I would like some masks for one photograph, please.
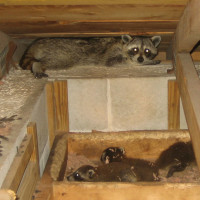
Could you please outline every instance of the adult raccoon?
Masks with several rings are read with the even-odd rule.
[[[27,70],[31,70],[36,78],[40,78],[48,76],[48,75],[44,73],[46,68],[47,69],[65,68],[77,65],[86,65],[91,64],[107,66],[111,66],[128,64],[129,65],[133,64],[148,65],[159,64],[161,60],[151,60],[156,56],[158,52],[157,48],[161,41],[161,36],[154,36],[150,38],[146,37],[132,37],[128,35],[122,35],[122,37],[102,38],[87,38],[83,39],[73,38],[52,38],[40,39],[33,42],[27,49],[21,59],[20,64],[21,68]]]

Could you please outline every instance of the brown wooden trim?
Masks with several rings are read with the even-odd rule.
[[[29,162],[29,163],[27,167],[22,180],[18,190],[17,192],[17,196],[18,196],[20,200],[30,200],[34,199],[32,197],[35,190],[36,184],[38,180],[38,166],[36,162]]]
[[[14,159],[12,164],[5,179],[3,183],[2,188],[9,189],[14,190],[12,191],[16,192],[18,188],[27,166],[31,157],[34,147],[33,142],[33,138],[31,135],[27,135],[22,142],[20,148],[19,146],[18,152]]]
[[[55,124],[56,130],[57,132],[61,132],[64,131],[68,132],[69,130],[69,122],[68,105],[68,94],[67,81],[55,81],[54,83],[53,81],[54,90],[55,108],[55,112],[56,116],[55,120],[56,126]]]
[[[175,80],[169,80],[168,83],[168,128],[169,130],[180,129],[180,96],[177,81]]]
[[[54,100],[54,93],[53,84],[54,83],[50,82],[46,84],[46,100],[47,104],[48,120],[48,124],[49,136],[50,150],[52,146],[54,141],[55,135],[55,117]]]
[[[181,18],[177,27],[175,35],[174,50],[176,52],[190,52],[194,47],[200,39],[200,14],[199,10],[200,6],[200,1],[198,0],[190,0],[187,5]]]
[[[183,107],[187,123],[191,137],[195,154],[197,162],[199,168],[200,170],[200,81],[198,75],[196,71],[190,54],[188,53],[178,53],[176,57],[176,75],[180,93],[183,105]]]
[[[177,200],[185,199],[190,200],[197,200],[200,195],[200,185],[197,183],[182,183],[178,184],[170,183],[166,184],[158,183],[115,183],[87,183],[81,182],[83,183],[61,182],[56,182],[53,186],[54,196],[54,200],[81,200],[90,199],[97,200],[101,199],[106,200],[137,200],[152,199],[172,200],[170,199]]]

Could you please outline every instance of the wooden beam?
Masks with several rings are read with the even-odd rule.
[[[187,123],[191,137],[195,154],[197,163],[200,170],[200,81],[198,75],[196,71],[190,54],[188,53],[178,53],[176,59],[176,75],[178,83],[180,93],[183,105],[185,115]]]
[[[165,184],[157,183],[135,183],[137,184],[129,183],[87,183],[81,182],[83,183],[61,182],[56,182],[53,186],[54,196],[54,200],[83,200],[87,199],[100,200],[114,200],[112,199],[119,200],[142,200],[146,199],[151,200],[155,199],[156,200],[172,200],[170,199],[177,200],[197,200],[200,195],[200,187],[199,183],[188,183],[190,184],[182,183],[178,184],[170,183]]]
[[[46,99],[47,103],[48,119],[48,126],[49,134],[50,150],[52,146],[54,141],[55,135],[55,115],[54,102],[54,98],[53,83],[50,82],[46,84]]]
[[[32,154],[30,161],[36,162],[38,166],[38,174],[39,172],[39,160],[38,145],[37,134],[37,130],[36,123],[32,122],[29,122],[28,126],[27,127],[27,134],[29,134],[33,136],[33,144],[34,146]]]
[[[34,146],[33,145],[33,138],[31,135],[27,135],[22,142],[20,147],[19,148],[16,156],[15,157],[6,177],[3,183],[2,188],[6,189],[10,189],[16,192],[18,188],[22,178],[25,170],[27,166],[33,151]]]
[[[55,128],[56,126],[56,131],[61,132],[68,132],[69,130],[69,124],[68,107],[68,96],[67,81],[56,81],[53,83],[54,87],[54,93],[55,105],[56,123]]]
[[[190,52],[194,47],[200,39],[200,14],[199,10],[200,6],[200,1],[198,0],[190,0],[187,5],[176,29],[175,36],[174,51],[178,53],[179,52]]]
[[[168,83],[168,129],[171,130],[180,129],[180,96],[177,81],[175,80],[169,80]]]

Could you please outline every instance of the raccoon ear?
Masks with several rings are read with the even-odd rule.
[[[161,36],[153,36],[151,39],[155,47],[158,47],[159,43],[160,45],[161,40]]]
[[[91,169],[88,171],[89,177],[90,178],[92,178],[94,176],[95,172],[93,169]]]
[[[132,39],[133,38],[129,35],[122,35],[121,37],[123,42],[126,43],[130,42]]]

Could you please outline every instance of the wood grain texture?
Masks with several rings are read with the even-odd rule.
[[[200,11],[199,13],[200,1],[198,0],[190,0],[187,5],[181,18],[177,27],[175,34],[174,51],[178,53],[179,52],[190,52],[194,47],[200,39]]]
[[[68,105],[68,96],[67,81],[55,81],[54,83],[53,81],[54,91],[55,109],[56,119],[56,123],[55,128],[56,126],[56,131],[60,132],[64,131],[68,132],[69,130],[69,122]]]
[[[167,34],[173,34],[184,9],[187,0],[175,1],[148,1],[150,0],[142,1],[127,1],[123,2],[119,1],[102,1],[71,1],[56,3],[44,1],[33,4],[28,1],[23,1],[2,3],[0,6],[0,24],[1,30],[13,37],[35,36],[39,37],[48,36],[57,36],[61,35],[70,36],[79,36],[83,35],[87,36],[108,35],[120,35],[126,33],[134,35],[144,35]]]
[[[61,183],[58,182],[53,185],[54,196],[54,200],[83,200],[87,199],[100,200],[114,200],[112,199],[119,200],[161,200],[159,199],[166,200],[197,200],[200,195],[200,186],[197,182],[196,184],[190,183],[184,183],[176,184],[170,183],[166,184],[156,183],[138,183],[134,184],[128,183],[85,183],[79,183],[65,182]]]
[[[147,0],[140,1],[142,0],[123,0],[125,1],[118,0],[112,1],[114,0],[100,0],[102,1],[96,0],[66,0],[68,1],[64,0],[30,0],[0,0],[0,3],[3,5],[78,5],[85,5],[92,4],[96,5],[114,4],[146,4],[154,5],[158,4],[169,5],[167,4],[174,5],[181,5],[186,4],[186,3],[188,0]]]
[[[180,129],[180,97],[178,85],[176,80],[169,80],[168,83],[168,129],[171,130],[175,129]]]
[[[150,159],[156,159],[161,152],[172,144],[178,141],[186,141],[190,140],[188,131],[181,131],[183,130],[176,131],[172,131],[168,130],[164,131],[159,131],[153,130],[155,131],[135,131],[113,132],[104,132],[82,133],[69,133],[68,138],[68,153],[77,153],[77,155],[83,155],[90,159],[99,160],[103,150],[109,147],[113,146],[117,146],[124,147],[128,157]]]
[[[17,192],[17,196],[18,196],[20,200],[32,200],[33,193],[35,189],[35,187],[39,177],[38,174],[38,167],[36,162],[32,162],[31,160],[28,165],[25,172],[21,183],[19,188]]]
[[[14,190],[12,191],[16,192],[18,188],[22,178],[25,170],[28,164],[32,154],[34,147],[33,143],[33,139],[32,135],[27,135],[22,142],[20,148],[19,146],[18,152],[14,159],[12,164],[5,179],[3,183],[2,188]]]
[[[50,82],[46,84],[46,100],[47,104],[48,120],[48,124],[49,136],[50,150],[52,146],[54,141],[55,135],[55,117],[54,102],[54,98],[53,83]]]
[[[197,162],[197,163],[200,170],[200,116],[200,85],[200,81],[196,71],[190,54],[188,53],[178,53],[176,59],[176,75],[178,83],[180,93],[183,105],[183,107],[187,123],[191,137],[195,154]]]

